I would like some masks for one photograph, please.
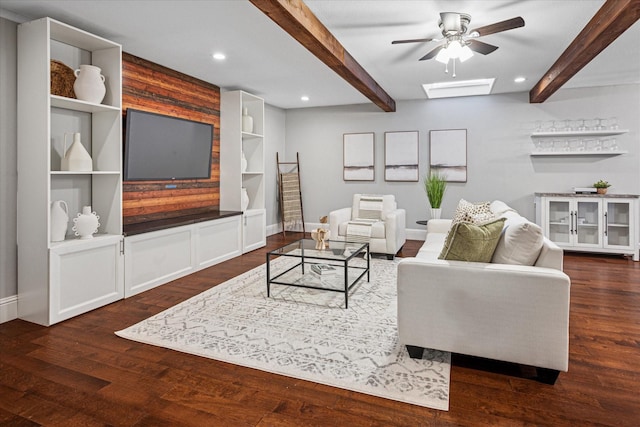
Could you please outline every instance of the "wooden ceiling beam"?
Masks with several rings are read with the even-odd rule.
[[[542,103],[560,88],[602,51],[637,21],[640,17],[640,0],[607,0],[585,27],[536,85],[532,89],[529,94],[530,103]]]
[[[395,102],[384,90],[350,54],[312,12],[302,0],[249,0],[253,4],[319,59],[385,112],[394,112],[396,108]]]

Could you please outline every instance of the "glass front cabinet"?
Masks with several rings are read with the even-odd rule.
[[[573,250],[608,253],[618,253],[632,256],[635,261],[639,260],[638,245],[638,196],[630,195],[616,195],[612,197],[597,195],[550,195],[536,194],[536,221],[543,229],[545,236],[562,248]]]

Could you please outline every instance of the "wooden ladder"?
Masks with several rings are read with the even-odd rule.
[[[279,198],[281,213],[281,218],[283,233],[286,237],[287,226],[290,226],[302,223],[302,232],[306,232],[305,227],[302,203],[302,199],[300,181],[300,171],[299,154],[296,153],[296,162],[280,162],[278,153],[276,153]]]

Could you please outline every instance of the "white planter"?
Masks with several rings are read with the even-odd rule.
[[[431,214],[431,219],[440,219],[441,217],[441,208],[431,208],[430,212]]]
[[[74,73],[76,80],[74,83],[74,91],[78,99],[89,102],[98,104],[102,102],[106,93],[105,83],[105,77],[101,73],[101,69],[98,67],[90,65],[80,65],[80,69],[75,70]]]

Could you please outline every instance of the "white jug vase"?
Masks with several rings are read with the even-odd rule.
[[[241,199],[241,209],[243,212],[247,210],[249,203],[249,197],[246,188],[242,188]]]
[[[244,152],[242,152],[241,157],[241,172],[246,172],[248,164]]]
[[[242,131],[248,133],[253,133],[254,124],[253,121],[253,117],[249,115],[248,114],[248,108],[243,108],[242,125]]]
[[[89,102],[98,104],[102,102],[106,93],[105,78],[101,73],[101,68],[91,65],[80,65],[80,68],[75,70],[73,74],[77,77],[74,83],[74,91],[78,99]]]
[[[80,133],[73,133],[73,142],[67,151],[67,147],[66,140],[67,134],[65,134],[64,149],[64,156],[61,162],[61,171],[67,171],[88,172],[92,171],[92,158],[82,144],[80,136]]]
[[[68,211],[68,207],[65,201],[61,200],[52,202],[51,207],[51,212],[50,221],[51,241],[54,242],[64,241],[67,229],[68,219],[69,221]]]
[[[91,206],[83,206],[82,213],[78,213],[76,218],[73,219],[74,225],[72,229],[75,233],[75,235],[80,237],[80,239],[89,239],[93,237],[93,234],[97,232],[100,225],[99,221],[99,217],[96,213],[91,211]]]

